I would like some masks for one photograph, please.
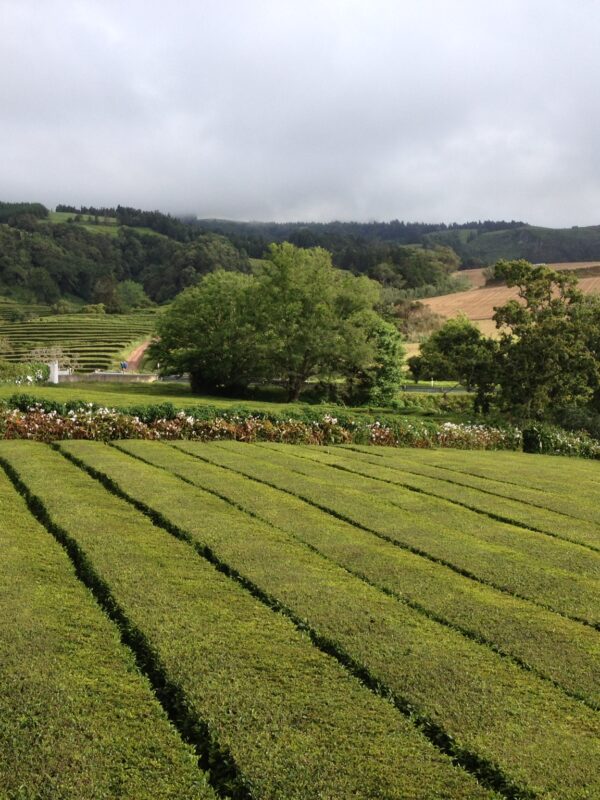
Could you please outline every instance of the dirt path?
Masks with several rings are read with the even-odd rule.
[[[149,340],[144,342],[132,351],[127,361],[128,367],[128,371],[139,371],[140,365],[143,358],[145,352],[149,346],[152,340]]]

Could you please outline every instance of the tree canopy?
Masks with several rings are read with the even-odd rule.
[[[567,272],[556,272],[544,266],[534,266],[523,260],[498,262],[495,274],[504,279],[508,286],[517,288],[519,297],[496,309],[494,320],[501,333],[497,359],[498,365],[499,403],[506,409],[523,416],[545,417],[549,410],[572,405],[584,405],[592,401],[600,385],[600,352],[597,347],[600,330],[600,301],[594,297],[586,297],[577,289],[578,277]]]
[[[487,407],[492,396],[499,408],[521,418],[552,418],[568,407],[600,408],[600,297],[584,296],[577,287],[577,277],[571,273],[554,271],[543,265],[533,265],[523,260],[497,262],[495,275],[504,280],[509,287],[517,289],[517,297],[496,309],[494,319],[499,332],[497,341],[483,336],[466,318],[451,319],[422,345],[421,355],[409,361],[414,377],[456,378],[477,392],[477,400],[481,407]]]
[[[334,268],[329,253],[321,248],[302,249],[288,243],[271,246],[268,257],[250,276],[219,271],[203,278],[197,286],[184,291],[161,318],[158,327],[159,340],[153,352],[164,370],[189,371],[196,390],[236,393],[253,381],[276,382],[283,384],[290,400],[296,399],[309,378],[347,377],[354,387],[362,374],[365,385],[370,382],[367,392],[381,393],[384,383],[389,388],[398,376],[391,362],[401,362],[400,336],[392,325],[386,324],[375,310],[380,290],[379,285],[364,276],[358,277]]]

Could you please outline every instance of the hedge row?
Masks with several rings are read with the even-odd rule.
[[[267,402],[264,410],[251,409],[241,404],[237,406],[221,407],[210,404],[198,404],[181,408],[166,400],[166,402],[137,404],[111,407],[116,413],[135,417],[147,424],[162,420],[173,421],[181,414],[196,420],[209,421],[217,418],[230,419],[241,419],[254,418],[275,423],[291,420],[309,424],[322,421],[324,414],[332,410],[330,406],[305,405],[298,409],[287,409],[283,412],[269,410]],[[104,406],[79,399],[56,401],[25,393],[16,393],[4,401],[0,401],[0,407],[25,411],[32,407],[62,415],[74,410],[85,409],[93,411],[105,410]],[[406,425],[407,420],[399,420],[397,414],[390,413],[390,409],[350,409],[335,407],[335,418],[340,426],[351,431],[363,425],[377,422],[384,428],[390,428],[399,423]],[[400,396],[403,413],[420,412],[442,413],[463,411],[464,395],[451,396],[447,399],[452,405],[447,409],[441,396],[406,393]],[[510,426],[505,429],[505,435],[511,437],[504,447],[521,446],[520,433]],[[434,420],[423,421],[422,430],[434,432],[440,428]]]
[[[116,797],[142,800],[192,798],[208,800],[215,797],[198,765],[193,751],[182,742],[153,695],[146,680],[137,671],[131,654],[120,642],[117,632],[76,577],[66,554],[29,513],[24,502],[0,468],[0,550],[2,554],[2,585],[0,592],[0,795],[7,800],[40,800],[106,798]]]
[[[294,471],[316,479],[327,478],[341,486],[386,500],[393,505],[418,513],[424,513],[441,527],[451,527],[488,544],[514,551],[517,558],[524,556],[538,565],[554,570],[562,570],[600,580],[600,537],[596,526],[584,521],[579,522],[546,509],[533,509],[515,501],[489,495],[467,487],[457,487],[446,481],[382,465],[380,459],[364,461],[341,449],[285,448],[273,443],[262,447],[261,457]],[[568,539],[568,535],[580,536],[586,544]],[[571,533],[575,525],[582,531],[576,534]]]
[[[380,449],[375,454],[372,448],[362,448],[358,446],[352,448],[354,453],[362,453],[361,458],[370,463],[392,466],[432,478],[438,478],[453,484],[480,490],[485,493],[518,501],[539,508],[544,508],[575,519],[600,523],[600,511],[594,497],[589,497],[582,489],[581,480],[585,485],[585,489],[598,490],[598,483],[583,475],[575,475],[577,462],[569,461],[567,475],[557,475],[557,463],[553,460],[552,481],[545,483],[543,489],[528,485],[530,478],[541,479],[538,468],[541,464],[538,458],[532,460],[518,459],[508,470],[505,466],[488,464],[493,469],[483,472],[476,462],[469,462],[468,470],[463,463],[454,468],[449,461],[450,456],[446,455],[440,460],[438,456],[404,450],[401,454],[394,450]]]
[[[470,452],[467,465],[462,455],[457,459],[451,452],[442,453],[431,451],[419,454],[420,463],[434,464],[455,475],[477,477],[504,487],[513,494],[516,489],[530,490],[543,495],[545,499],[558,495],[560,507],[570,513],[576,512],[588,515],[591,511],[596,510],[594,516],[585,518],[600,522],[600,510],[594,500],[594,494],[598,489],[598,466],[583,460],[573,460],[558,462],[555,458],[542,455],[531,458],[523,459],[518,455],[507,453],[495,453],[492,458],[484,453]],[[372,448],[357,446],[351,448],[359,452],[373,453]],[[381,458],[392,452],[380,448],[377,452]],[[409,457],[409,453],[405,450],[401,456]]]
[[[329,479],[335,482],[336,490],[341,488],[367,495],[371,504],[373,497],[417,515],[438,530],[459,532],[461,542],[474,540],[473,549],[488,550],[511,571],[511,559],[517,574],[523,569],[540,575],[531,582],[539,589],[548,581],[550,594],[541,602],[550,602],[554,584],[558,587],[557,598],[564,592],[564,583],[579,582],[584,594],[594,586],[596,593],[600,576],[600,553],[598,531],[592,524],[577,522],[548,510],[528,509],[518,502],[504,501],[469,488],[455,487],[441,480],[405,473],[376,464],[355,463],[346,451],[336,448],[328,451],[312,448],[282,448],[275,444],[262,446],[262,457],[287,469],[301,472],[307,477],[317,480]],[[585,607],[584,618],[595,623],[600,622],[600,604]],[[568,535],[581,536],[586,544],[566,539]],[[572,532],[574,527],[581,528],[581,534]],[[533,529],[533,518],[541,525]]]
[[[207,548],[222,562],[311,628],[314,634],[368,674],[373,682],[391,691],[397,702],[454,746],[454,752],[475,761],[499,787],[522,796],[539,792],[569,798],[581,797],[583,792],[600,791],[600,777],[594,767],[596,745],[600,737],[600,717],[556,688],[469,639],[399,602],[316,554],[295,539],[252,517],[220,498],[184,483],[173,475],[96,444],[79,442],[62,445],[65,450],[114,483],[124,494],[158,516],[158,520],[201,548]]]
[[[245,441],[275,441],[291,443],[326,444],[357,442],[424,447],[441,447],[499,449],[514,448],[520,440],[520,432],[515,430],[429,421],[412,421],[398,416],[380,421],[363,414],[341,418],[313,409],[289,414],[283,419],[278,415],[237,410],[217,411],[211,407],[199,406],[177,412],[170,404],[120,410],[102,408],[93,404],[40,402],[32,395],[15,395],[0,406],[0,438],[29,438],[45,441],[80,439],[109,440],[127,438],[166,439],[233,439]]]
[[[109,411],[118,422],[109,438],[161,438],[220,438],[268,440],[325,444],[330,443],[371,444],[429,449],[443,447],[458,449],[503,450],[522,450],[532,427],[522,430],[512,425],[460,424],[432,419],[410,419],[410,414],[435,415],[466,412],[465,404],[470,402],[468,395],[445,396],[404,393],[396,404],[398,413],[390,414],[389,409],[361,409],[351,410],[319,406],[303,406],[300,410],[272,411],[257,411],[243,406],[222,408],[211,405],[200,405],[179,409],[171,402],[126,406],[108,409],[97,404],[74,400],[62,402],[42,399],[30,394],[16,394],[0,403],[0,410],[16,410],[65,416],[72,411],[84,411],[88,415],[100,412],[104,417]],[[540,452],[600,458],[600,444],[585,434],[567,433],[559,429],[551,429],[556,435],[545,437]],[[317,430],[324,424],[328,430],[328,436]],[[289,423],[299,423],[289,431]],[[152,428],[159,425],[158,436]]]
[[[424,463],[410,451],[403,453],[401,457],[393,449],[378,450],[378,456],[373,456],[373,448],[363,452],[359,459],[347,452],[338,450],[327,457],[336,456],[336,462],[357,473],[432,493],[438,496],[464,505],[492,516],[500,516],[517,524],[589,546],[600,550],[600,510],[594,498],[578,492],[578,487],[573,486],[570,493],[543,492],[518,485],[494,482],[465,474],[454,473],[446,469]],[[519,478],[520,471],[517,466],[511,477],[515,480]]]
[[[511,537],[496,536],[497,526],[493,526],[493,541],[507,541],[511,546],[537,542],[555,557],[561,553],[561,548],[548,541],[549,536],[561,539],[571,544],[580,544],[600,551],[600,532],[596,524],[582,520],[575,521],[571,516],[495,494],[489,494],[479,488],[456,484],[438,475],[428,475],[400,462],[392,462],[384,456],[384,461],[365,456],[360,461],[341,449],[326,452],[302,451],[303,457],[368,479],[367,484],[371,486],[370,479],[396,487],[401,493],[407,489],[428,495],[437,500],[449,501],[452,514],[464,515],[460,507],[511,525]],[[515,540],[513,526],[528,529],[519,532]],[[397,490],[391,487],[390,497],[397,496]],[[469,520],[474,521],[474,517],[468,513]],[[564,549],[568,553],[573,553],[573,549]],[[597,573],[600,578],[600,565]]]
[[[475,582],[440,565],[379,539],[300,500],[294,496],[197,458],[208,450],[207,445],[200,448],[194,444],[178,443],[172,447],[158,447],[152,443],[140,441],[125,441],[115,445],[119,449],[169,471],[199,487],[223,497],[236,506],[291,535],[351,572],[474,638],[510,655],[600,710],[600,641],[595,631],[524,601]]]
[[[331,469],[296,458],[291,470],[284,454],[260,451],[260,446],[243,446],[230,442],[210,449],[206,457],[214,463],[224,465],[288,491],[349,522],[388,540],[439,561],[478,580],[578,619],[597,624],[600,620],[600,599],[595,578],[589,576],[589,556],[594,554],[570,544],[551,540],[545,551],[547,562],[552,560],[552,551],[556,546],[559,563],[572,557],[584,573],[539,563],[535,555],[545,538],[538,534],[530,556],[527,552],[528,532],[510,527],[435,498],[355,476],[336,470],[334,483]],[[483,537],[495,538],[504,533],[504,542],[485,541]],[[525,547],[517,550],[522,539]]]
[[[332,659],[322,653],[283,616],[274,612],[203,558],[194,556],[188,545],[157,529],[152,522],[51,449],[32,442],[0,442],[0,456],[9,461],[51,520],[84,554],[98,584],[102,586],[165,679],[179,690],[179,704],[192,728],[204,728],[210,738],[213,773],[221,774],[221,793],[267,799],[362,798],[489,798],[493,796],[431,744],[389,703],[370,692]]]

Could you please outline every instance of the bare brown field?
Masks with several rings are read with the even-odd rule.
[[[570,270],[586,270],[600,267],[600,262],[596,261],[587,261],[583,262],[567,262],[563,263],[559,262],[548,263],[547,266],[557,271]]]
[[[485,286],[486,280],[485,273],[488,268],[474,268],[476,269],[460,270],[453,272],[451,277],[466,278],[471,282],[473,288],[479,288]]]
[[[404,344],[405,355],[406,359],[419,354],[420,348],[420,343],[416,342],[409,342]]]
[[[555,262],[546,264],[550,268],[559,271],[571,271],[600,270],[600,262],[594,261],[584,262]],[[453,277],[459,277],[468,278],[474,288],[480,288],[485,286],[486,279],[485,274],[488,267],[479,268],[464,270],[460,270],[453,273]]]
[[[454,317],[462,313],[478,325],[485,335],[493,335],[497,332],[492,319],[495,307],[502,305],[512,298],[516,298],[517,294],[516,290],[502,285],[476,288],[463,292],[429,298],[422,301],[433,311],[447,318]],[[587,278],[580,278],[579,287],[585,294],[600,293],[600,275],[594,275]],[[559,267],[570,269],[583,269],[583,262],[576,264],[574,263],[568,265],[564,264]],[[587,266],[598,266],[595,262]],[[548,265],[555,268],[560,265]]]

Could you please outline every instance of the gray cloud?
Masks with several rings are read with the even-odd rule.
[[[369,0],[174,0],[170,3],[135,0],[0,0],[0,198],[95,204],[121,204],[242,219],[415,219],[435,222],[481,218],[519,218],[543,225],[597,224],[600,200],[599,105],[595,96],[600,57],[596,42],[600,19],[600,3],[590,0],[509,0],[484,3],[473,0]]]

